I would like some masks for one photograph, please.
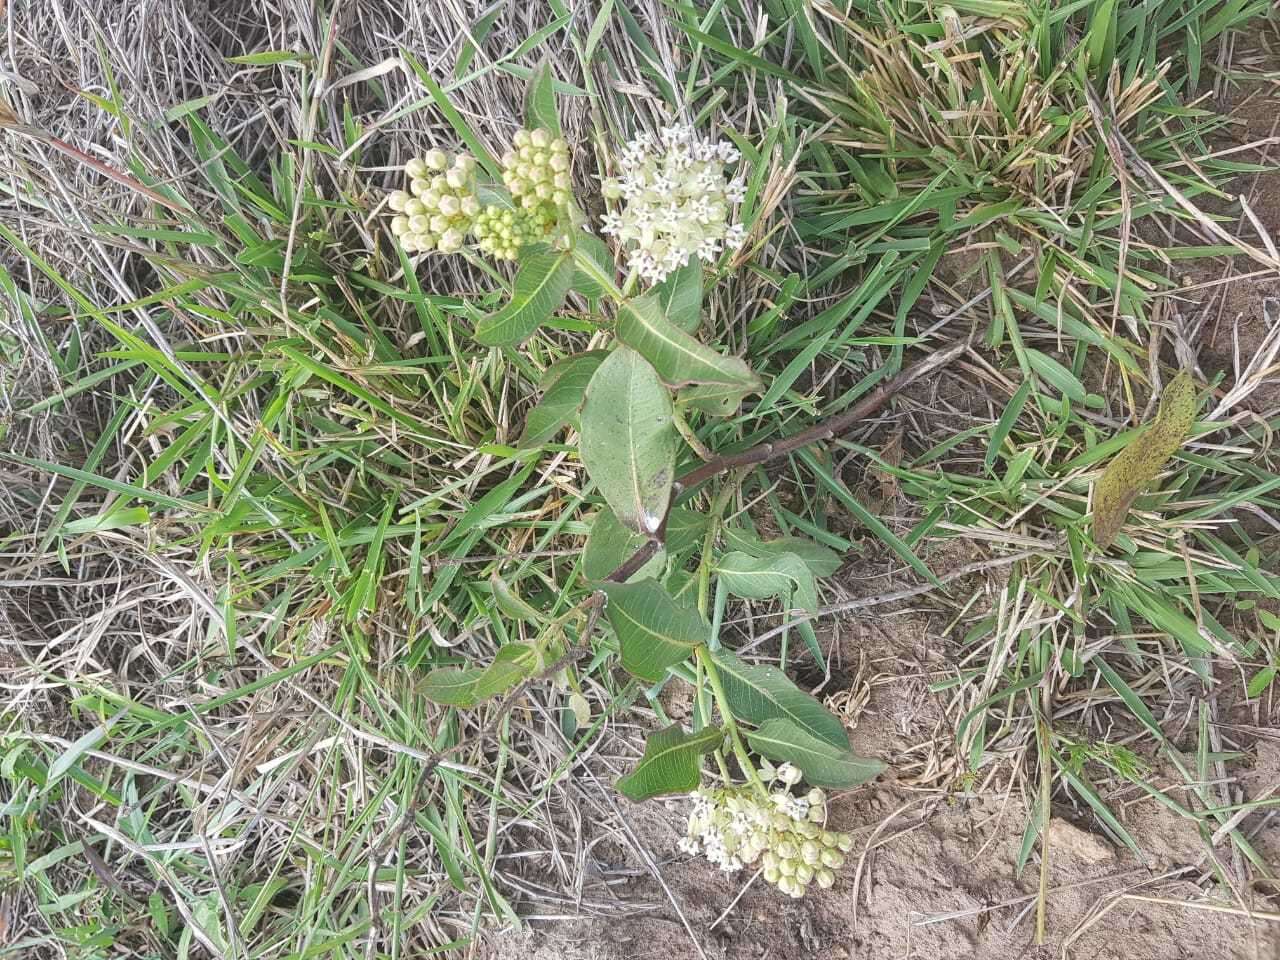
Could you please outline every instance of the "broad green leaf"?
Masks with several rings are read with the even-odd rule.
[[[150,521],[150,514],[147,508],[139,506],[112,510],[99,514],[70,521],[63,526],[60,532],[68,536],[96,532],[102,532],[130,526],[146,526]]]
[[[489,582],[498,607],[502,612],[513,619],[536,623],[543,619],[541,614],[518,595],[507,582],[495,573],[490,576]]]
[[[484,317],[477,323],[474,336],[479,343],[488,346],[517,345],[526,339],[561,306],[567,294],[573,274],[572,260],[566,252],[544,252],[531,255],[521,263],[510,302],[501,309]]]
[[[617,782],[617,789],[634,802],[660,795],[691,792],[698,787],[701,779],[701,758],[722,744],[724,733],[718,728],[708,727],[696,733],[685,734],[677,723],[648,737],[643,755],[632,772]]]
[[[593,521],[582,556],[584,576],[590,581],[602,581],[645,544],[647,538],[628,529],[620,523],[610,508],[606,506],[597,513]],[[630,580],[640,580],[657,577],[665,565],[666,552],[661,548]]]
[[[607,277],[614,277],[616,267],[612,253],[604,242],[593,234],[583,233],[574,241],[578,250],[586,255],[601,271]],[[606,292],[603,286],[587,271],[575,265],[571,288],[586,297],[593,300],[603,297]]]
[[[740,397],[762,389],[760,380],[741,359],[723,355],[696,340],[666,317],[661,301],[656,294],[650,292],[627,302],[619,309],[616,331],[619,340],[645,357],[658,372],[664,382],[675,387],[694,385],[715,385],[737,389]]]
[[[678,402],[683,406],[687,406],[711,416],[727,418],[736,414],[746,393],[741,385],[731,384],[697,384],[679,389],[677,395]]]
[[[663,677],[668,668],[683,661],[708,639],[710,627],[696,609],[679,606],[661,585],[651,579],[633,583],[604,585],[607,598],[606,614],[618,638],[622,664],[628,672],[645,681],[655,682]]]
[[[463,668],[449,667],[434,669],[422,681],[420,692],[426,699],[438,704],[460,707],[470,707],[507,691],[534,674],[540,665],[537,650],[526,644],[512,643],[501,647],[490,665],[482,668],[469,667]]]
[[[551,62],[549,58],[542,60],[530,75],[526,88],[525,101],[525,121],[528,129],[545,129],[555,137],[561,137],[561,130],[554,88],[554,72],[551,66]]]
[[[730,709],[737,719],[758,725],[775,718],[786,719],[819,740],[841,749],[848,749],[849,741],[842,722],[822,706],[818,700],[801,690],[774,665],[749,665],[724,648],[710,652],[718,668]]]
[[[806,782],[815,786],[833,788],[850,788],[869,781],[884,771],[886,765],[878,760],[858,756],[846,747],[842,748],[815,737],[789,720],[782,718],[775,718],[764,721],[755,731],[747,732],[747,740],[755,751],[775,761],[789,761],[802,771]]]
[[[817,610],[816,584],[812,573],[799,557],[791,553],[779,553],[770,557],[754,557],[741,551],[732,551],[721,557],[716,567],[721,583],[731,594],[748,599],[782,598],[787,603],[793,602],[809,612]]]
[[[650,364],[636,352],[624,347],[613,352],[596,370],[587,388],[581,419],[580,455],[588,473],[619,520],[630,529],[650,537],[658,531],[669,506],[679,437],[673,421],[671,396]]]
[[[629,530],[622,525],[607,505],[595,516],[583,553],[583,571],[588,580],[601,581],[644,545],[647,538]],[[659,549],[655,556],[629,579],[634,580],[658,577],[669,554],[677,554],[695,544],[705,531],[706,517],[686,508],[674,507],[669,512],[663,549]]]
[[[572,421],[583,402],[587,385],[595,371],[607,355],[606,351],[589,351],[564,358],[547,369],[542,381],[542,396],[527,416],[524,429],[519,442],[520,447],[536,447],[550,440],[563,426]]]
[[[742,527],[726,526],[720,532],[728,549],[744,552],[754,557],[770,557],[783,553],[794,554],[802,560],[815,577],[826,577],[834,575],[843,563],[841,555],[834,550],[806,538],[795,536],[787,536],[763,541],[757,534]]]
[[[703,290],[703,274],[701,264],[695,261],[676,270],[653,288],[652,292],[657,298],[662,311],[667,320],[686,333],[694,334],[700,325]]]
[[[1111,545],[1122,528],[1133,501],[1160,472],[1185,441],[1193,425],[1196,411],[1196,390],[1189,371],[1181,371],[1165,389],[1156,418],[1147,429],[1136,435],[1108,465],[1094,487],[1092,531],[1095,542],[1102,550]]]

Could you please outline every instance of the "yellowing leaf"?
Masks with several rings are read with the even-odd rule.
[[[1111,545],[1123,525],[1133,501],[1160,472],[1185,441],[1193,425],[1196,409],[1196,389],[1189,372],[1183,370],[1165,389],[1156,418],[1147,428],[1135,436],[1121,452],[1110,462],[1095,485],[1093,499],[1092,531],[1095,542],[1103,549]]]

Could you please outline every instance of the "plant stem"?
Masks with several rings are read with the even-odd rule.
[[[762,796],[767,795],[767,791],[756,770],[742,739],[728,702],[718,670],[706,646],[699,646],[696,651],[699,662],[705,670],[711,685],[725,727],[728,731],[738,763],[752,784]]]
[[[966,338],[904,370],[883,383],[848,410],[777,442],[766,442],[739,452],[719,456],[682,475],[674,481],[672,503],[676,496],[720,474],[736,468],[759,465],[787,455],[815,442],[830,439],[846,431],[884,406],[890,398],[915,381],[948,364],[968,349],[970,341]],[[667,519],[665,515],[655,535],[606,578],[609,582],[624,582],[639,569],[663,546]]]

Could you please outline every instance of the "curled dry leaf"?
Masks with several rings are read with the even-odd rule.
[[[1161,471],[1167,462],[1183,444],[1193,425],[1196,408],[1196,389],[1190,373],[1184,370],[1165,389],[1156,419],[1132,440],[1107,466],[1094,488],[1092,527],[1093,537],[1100,548],[1105,549],[1113,543],[1123,525],[1133,501]]]

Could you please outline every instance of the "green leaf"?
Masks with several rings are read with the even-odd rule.
[[[1256,673],[1249,681],[1246,690],[1248,698],[1253,699],[1259,697],[1274,681],[1277,671],[1277,667],[1273,665],[1268,665]]]
[[[747,733],[747,740],[755,751],[773,760],[791,762],[803,772],[805,781],[814,786],[833,788],[850,788],[871,780],[885,770],[885,764],[878,760],[858,756],[846,748],[839,747],[817,738],[788,719],[775,718],[763,722],[757,730]]]
[[[617,788],[625,796],[634,801],[640,801],[659,795],[690,792],[697,788],[701,779],[701,758],[723,743],[723,731],[711,726],[692,734],[685,734],[677,723],[648,737],[643,756],[631,773],[617,782]]]
[[[711,416],[726,418],[736,414],[746,393],[741,385],[729,384],[699,384],[680,388],[677,395],[678,402],[683,406],[687,406]]]
[[[150,521],[150,514],[147,508],[139,506],[120,509],[107,510],[107,512],[67,522],[61,529],[61,533],[68,536],[96,532],[102,532],[132,526],[146,526]]]
[[[806,538],[795,536],[787,536],[763,541],[757,534],[742,527],[722,527],[721,534],[727,547],[761,558],[771,557],[784,553],[794,554],[802,560],[815,577],[827,577],[836,574],[843,562],[841,555],[834,550]]]
[[[608,354],[604,351],[589,351],[564,358],[548,368],[542,379],[542,397],[528,414],[519,444],[523,448],[537,447],[552,439],[564,425],[572,421],[583,402],[591,377]]]
[[[647,538],[628,529],[619,522],[611,509],[606,506],[598,512],[592,524],[582,556],[584,576],[590,581],[602,581],[645,544]],[[661,549],[630,579],[637,580],[658,576],[665,564],[665,550]]]
[[[535,649],[527,644],[512,643],[501,647],[490,665],[483,668],[468,667],[464,668],[449,667],[433,670],[422,681],[420,692],[426,699],[439,704],[458,707],[470,707],[507,691],[534,674],[539,667],[539,658]]]
[[[652,292],[630,300],[619,309],[616,331],[619,340],[635,350],[651,363],[665,382],[674,387],[693,385],[712,385],[735,388],[741,396],[761,390],[762,385],[759,379],[741,359],[723,355],[699,342],[668,319],[658,296]]]
[[[526,89],[525,100],[525,110],[526,126],[530,129],[545,129],[557,138],[562,135],[554,89],[554,72],[551,67],[551,62],[548,58],[542,60],[530,75]]]
[[[569,254],[562,252],[545,252],[531,255],[521,263],[510,302],[500,310],[486,316],[477,323],[474,336],[479,343],[488,346],[517,345],[525,340],[563,304],[573,275],[573,266]]]
[[[703,274],[701,265],[696,261],[678,269],[653,288],[652,293],[657,297],[660,308],[668,321],[686,333],[693,334],[700,326],[703,291]]]
[[[607,245],[593,234],[583,233],[575,239],[576,248],[596,265],[605,276],[613,277],[616,269],[613,256]],[[576,266],[570,288],[590,299],[595,300],[604,296],[607,290],[588,271]]]
[[[823,707],[817,699],[802,691],[776,667],[769,665],[749,665],[724,648],[710,652],[718,668],[728,703],[735,718],[758,725],[775,718],[786,719],[819,740],[841,749],[848,749],[849,741],[842,722]]]
[[[659,530],[670,501],[679,436],[672,418],[673,409],[670,394],[651,365],[635,351],[621,347],[599,365],[589,383],[581,417],[580,455],[587,471],[618,519],[629,529],[652,537]]]
[[[635,676],[650,683],[660,680],[668,668],[683,661],[708,639],[711,628],[695,608],[679,606],[661,585],[652,579],[633,583],[604,585],[607,598],[606,614],[618,638],[623,668]]]
[[[791,553],[780,553],[770,557],[755,557],[739,551],[732,551],[722,556],[716,568],[722,584],[731,594],[748,599],[782,598],[787,604],[793,601],[807,611],[814,612],[817,608],[816,584],[812,573],[799,557]]]
[[[1194,422],[1196,407],[1196,391],[1190,373],[1184,369],[1165,389],[1156,418],[1148,428],[1135,436],[1107,466],[1094,488],[1092,530],[1094,540],[1101,549],[1106,549],[1113,542],[1123,526],[1133,501],[1161,471],[1167,462],[1185,441]]]
[[[519,596],[509,584],[495,573],[490,576],[489,582],[498,607],[502,612],[513,619],[536,623],[543,619],[539,612]]]

